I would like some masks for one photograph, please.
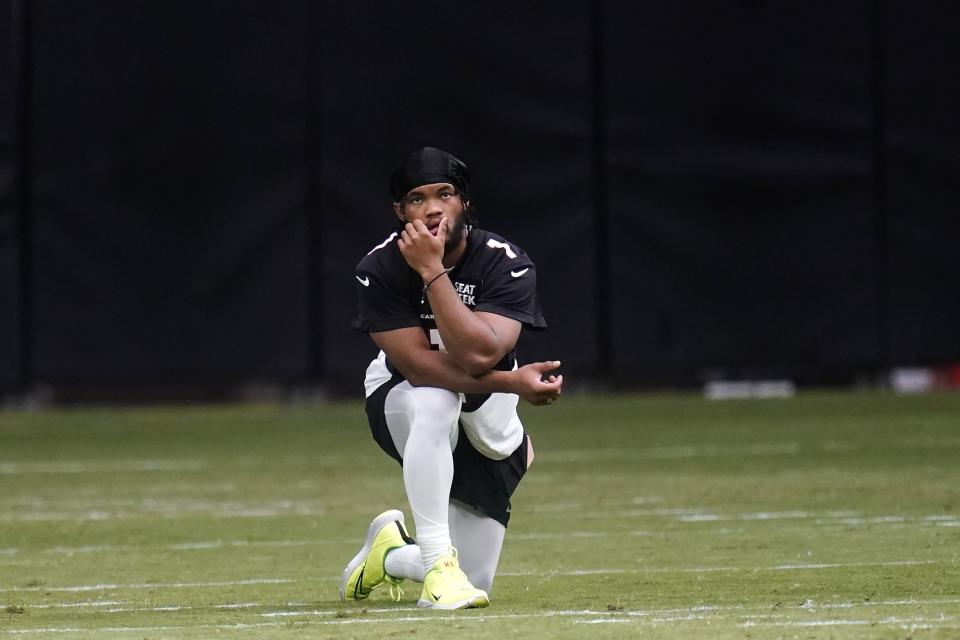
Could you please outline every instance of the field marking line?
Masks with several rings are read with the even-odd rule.
[[[164,545],[161,548],[179,551],[219,549],[226,547],[287,547],[356,544],[356,539],[337,539],[289,540],[269,540],[259,541],[237,540],[217,540],[195,541]],[[617,533],[602,531],[580,530],[566,533],[542,532],[534,531],[509,535],[512,541],[532,541],[544,539],[577,538],[608,538],[620,535],[639,536],[651,536],[660,535],[665,532],[645,530],[635,530]],[[18,548],[0,549],[0,556],[11,557],[25,552],[67,554],[125,551],[129,549],[129,545],[87,545],[78,547],[58,546],[45,549],[29,550]],[[938,514],[914,518],[914,523],[951,527],[960,526],[960,516]],[[752,520],[785,518],[784,514],[801,512],[779,512],[778,516],[771,512],[762,514],[744,514],[733,519]],[[689,522],[717,521],[723,519],[712,515],[693,515],[682,519]],[[880,516],[875,521],[890,523],[899,523],[901,518],[909,518],[906,516]],[[817,524],[830,525],[850,524],[849,520],[841,521],[826,521],[818,518]],[[63,519],[71,519],[64,514]],[[866,523],[866,518],[858,523]],[[729,530],[733,534],[739,530]]]
[[[610,532],[588,531],[567,531],[555,533],[551,532],[536,532],[513,534],[510,537],[510,541],[521,540],[567,539],[572,538],[602,538],[609,537]]]
[[[833,603],[815,604],[815,608],[849,608],[861,606],[865,607],[876,606],[900,606],[923,605],[950,604],[960,604],[960,598],[936,598],[934,599],[909,599],[897,600],[875,601],[867,601],[844,604],[842,603]]]
[[[580,620],[572,621],[577,624],[622,624],[624,623],[631,624],[636,622],[634,620],[619,618],[610,618],[606,619]]]
[[[836,451],[825,447],[803,447],[799,442],[772,442],[747,445],[695,445],[663,446],[640,448],[605,448],[586,451],[565,449],[550,451],[543,454],[544,462],[557,463],[595,462],[605,460],[673,460],[691,458],[737,456],[794,455],[805,451],[818,452],[823,450]]]
[[[124,551],[130,548],[128,545],[89,545],[78,547],[64,547],[60,546],[47,549],[42,552],[49,554],[61,554],[70,555],[78,553],[89,553],[109,551]]]
[[[901,618],[894,616],[878,620],[843,619],[831,620],[764,621],[747,621],[738,625],[740,627],[802,627],[847,626],[880,625],[899,625],[903,628],[910,628],[906,625],[923,625],[923,628],[954,628],[953,623],[957,621],[956,616],[946,616],[942,614],[935,618],[916,617],[912,618]],[[952,623],[950,625],[937,623]]]
[[[11,629],[6,632],[11,635],[24,635],[38,633],[119,633],[184,630],[210,629],[225,630],[239,630],[281,626],[277,623],[237,623],[233,624],[223,624],[217,625],[211,624],[131,627],[104,627],[88,628],[66,627],[56,627],[25,629]]]
[[[595,612],[565,611],[547,611],[529,614],[498,614],[474,616],[452,615],[425,615],[378,619],[362,618],[354,618],[330,620],[313,620],[299,622],[305,625],[380,624],[391,624],[399,622],[458,621],[476,621],[481,622],[492,619],[518,619],[581,615]],[[189,629],[212,629],[223,630],[286,627],[289,623],[285,620],[276,622],[219,624],[184,625],[131,627],[103,627],[86,629],[73,627],[52,627],[37,629],[11,629],[6,632],[12,635],[23,635],[36,633],[129,632],[162,631]],[[410,610],[424,611],[417,607]]]
[[[876,566],[885,567],[931,565],[947,562],[946,560],[904,560],[855,563],[788,564],[769,567],[711,567],[677,568],[652,567],[631,569],[613,568],[602,568],[544,571],[512,571],[497,573],[500,577],[568,577],[611,574],[666,573],[674,572],[697,573],[746,571],[783,571],[865,567]],[[262,584],[288,584],[302,581],[288,578],[258,578],[232,581],[124,584],[109,583],[105,584],[65,586],[53,587],[47,586],[13,587],[0,588],[0,593],[33,592],[80,592],[131,589],[192,588],[226,586],[238,586]],[[337,576],[317,577],[313,582],[338,580]]]
[[[782,571],[869,567],[873,566],[888,567],[942,564],[950,560],[904,560],[900,561],[886,561],[849,563],[786,564],[764,567],[740,567],[736,566],[716,567],[671,568],[659,567],[635,568],[628,569],[618,568],[602,568],[580,569],[561,571],[511,571],[499,572],[497,576],[526,577],[560,577],[608,574],[665,573],[677,572],[692,573],[751,571]]]
[[[847,515],[816,515],[812,513],[800,511],[790,511],[786,512],[764,512],[737,514],[694,513],[677,518],[682,522],[713,522],[736,521],[760,521],[786,519],[813,519],[815,524],[833,525],[896,524],[902,523],[930,524],[947,522],[951,523],[959,521],[957,516],[942,514],[923,516],[899,515],[886,515],[866,517],[858,517]]]
[[[299,612],[291,611],[279,611],[262,613],[258,614],[260,617],[271,618],[276,618],[308,616],[336,615],[337,610],[312,610]],[[375,612],[379,613],[381,611],[375,611],[368,609],[367,612]]]
[[[228,581],[169,583],[113,584],[80,585],[55,587],[43,586],[20,587],[0,588],[0,593],[23,592],[82,592],[127,589],[194,588],[228,586],[240,586],[264,584],[286,584],[299,582],[298,580],[290,579],[265,579],[249,579]]]
[[[739,514],[723,515],[711,513],[699,513],[687,515],[681,515],[678,519],[682,522],[707,522],[730,521],[761,521],[787,519],[810,519],[814,517],[811,513],[803,511],[788,511],[784,512],[760,512]]]
[[[621,612],[562,611],[544,611],[526,614],[484,614],[475,616],[451,615],[411,615],[376,619],[364,618],[300,621],[305,625],[388,624],[403,622],[442,622],[451,621],[466,622],[470,621],[481,622],[497,619],[520,619],[562,617],[570,617],[574,623],[602,623],[615,621],[654,626],[672,622],[686,622],[711,619],[711,616],[692,613],[677,616],[641,617],[627,618]],[[736,625],[743,628],[763,626],[782,627],[809,627],[855,625],[900,625],[906,628],[954,628],[952,624],[948,625],[937,623],[952,623],[956,617],[947,617],[942,614],[936,618],[915,617],[911,618],[890,617],[880,620],[846,620],[748,621]],[[30,629],[11,629],[6,632],[11,635],[24,635],[36,633],[128,632],[163,631],[190,629],[212,629],[223,630],[285,627],[288,621],[276,622],[185,625],[167,625],[131,627],[104,627],[87,629],[72,627],[53,627]],[[405,607],[378,611],[403,611],[419,609]],[[597,617],[591,618],[577,618],[584,615]],[[653,612],[642,612],[648,615]],[[328,615],[337,615],[333,612]]]
[[[83,512],[41,512],[17,514],[0,514],[0,522],[18,522],[109,521],[154,518],[169,520],[201,516],[221,518],[271,518],[295,516],[304,517],[320,517],[327,514],[326,507],[304,507],[288,508],[284,506],[262,507],[246,507],[238,509],[224,508],[207,510],[199,506],[191,509],[126,511],[94,510]]]
[[[159,549],[181,551],[219,549],[226,547],[292,547],[318,545],[318,546],[356,544],[356,539],[345,539],[309,540],[266,540],[262,541],[230,540],[202,541],[141,547],[136,548]],[[59,546],[31,551],[35,553],[71,555],[89,553],[126,551],[131,549],[131,545],[89,545],[85,546],[73,547]],[[20,549],[11,549],[9,554],[4,554],[0,549],[0,555],[15,555],[26,550]]]
[[[175,604],[152,607],[121,607],[132,603],[121,600],[100,600],[70,603],[49,603],[28,605],[28,609],[119,607],[105,610],[99,613],[124,613],[128,612],[218,609],[231,610],[269,606],[261,602],[250,602],[209,605],[195,605]],[[945,604],[960,604],[960,598],[934,598],[844,602],[808,603],[785,606],[789,610],[847,609],[891,606],[929,606]],[[746,617],[752,620],[778,617],[778,614],[755,613],[746,614],[752,608],[744,605],[699,605],[690,607],[615,612],[616,615],[634,617],[666,616],[687,616],[700,613],[743,612]],[[261,617],[272,618],[329,615],[335,615],[339,609],[292,611],[272,611],[256,614]],[[417,606],[412,605],[408,607],[366,608],[368,614],[388,614],[400,611],[421,611]],[[548,613],[556,615],[589,615],[596,616],[615,615],[607,611],[573,610],[560,610]],[[310,607],[311,603],[287,602],[286,607]],[[0,608],[8,605],[0,602]],[[765,604],[754,608],[763,609]]]
[[[143,460],[115,461],[106,460],[100,461],[27,462],[13,461],[0,462],[0,475],[47,474],[75,474],[113,472],[201,471],[209,468],[208,463],[202,460],[190,459],[147,459]]]
[[[88,602],[70,603],[54,603],[32,604],[26,607],[30,609],[45,609],[68,608],[81,608],[90,607],[113,606],[127,604],[129,601],[86,601]],[[0,603],[0,608],[7,606],[7,604]]]
[[[356,539],[338,539],[294,540],[252,541],[240,540],[200,542],[173,544],[164,547],[171,550],[198,550],[217,549],[225,547],[291,547],[317,545],[322,546],[328,545],[357,544]]]
[[[212,609],[220,609],[233,610],[265,606],[261,603],[252,602],[248,603],[243,603],[212,605],[160,605],[153,607],[126,607],[107,609],[98,613],[117,613],[140,612],[159,612]]]
[[[901,524],[951,526],[960,526],[960,517],[950,514],[914,515],[896,514],[873,516],[864,516],[859,512],[851,510],[834,510],[823,512],[813,512],[797,510],[785,511],[769,511],[738,513],[713,513],[708,507],[664,508],[630,508],[613,511],[587,511],[580,509],[571,509],[570,517],[587,519],[634,518],[672,518],[676,521],[686,523],[743,522],[760,522],[784,520],[810,520],[814,524],[824,526],[851,526],[875,524],[897,525]],[[536,512],[543,513],[552,512],[547,508],[537,508]]]
[[[840,568],[861,567],[880,566],[885,567],[926,565],[939,564],[945,561],[937,560],[927,560],[923,561],[915,560],[905,560],[901,561],[885,561],[850,563],[820,563],[798,564],[784,564],[773,567],[773,570],[781,571]]]

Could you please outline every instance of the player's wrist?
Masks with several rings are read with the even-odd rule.
[[[441,264],[441,269],[433,275],[427,276],[421,274],[424,284],[421,299],[421,305],[425,302],[428,290],[433,284],[451,271],[454,267],[447,268],[443,268]]]
[[[505,387],[504,392],[520,395],[521,389],[521,379],[517,370],[513,370],[509,371],[504,371],[503,374],[502,380]]]
[[[423,268],[419,271],[419,273],[425,285],[426,284],[438,278],[448,271],[440,262],[435,265],[430,265]]]

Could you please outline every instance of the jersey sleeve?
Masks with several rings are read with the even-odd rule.
[[[545,329],[547,325],[542,313],[536,290],[537,279],[535,265],[524,255],[522,259],[509,261],[498,268],[487,283],[485,289],[474,310],[493,313],[517,320],[529,329],[538,330]]]
[[[358,290],[358,312],[350,326],[354,329],[365,333],[385,331],[402,328],[420,326],[420,320],[416,310],[412,308],[402,281],[395,278],[389,278],[377,265],[360,262],[353,276]]]

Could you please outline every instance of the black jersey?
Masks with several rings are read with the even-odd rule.
[[[465,252],[449,276],[460,298],[471,310],[490,312],[516,320],[529,329],[538,330],[546,328],[536,291],[536,267],[522,249],[496,234],[480,229],[472,229],[468,234]],[[433,349],[440,349],[442,345],[429,301],[423,297],[423,282],[418,273],[407,265],[398,247],[398,233],[394,233],[372,249],[357,265],[355,275],[359,290],[358,313],[351,326],[355,329],[367,333],[419,326],[424,330]],[[509,354],[501,364],[512,366],[513,354]]]

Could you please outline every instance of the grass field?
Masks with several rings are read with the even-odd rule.
[[[405,507],[399,467],[379,451],[370,438],[359,402],[306,408],[259,406],[58,411],[0,416],[0,638],[370,638],[379,637],[562,638],[960,638],[960,394],[905,397],[876,393],[839,394],[809,393],[787,400],[709,402],[694,396],[572,396],[549,408],[524,408],[523,417],[537,448],[537,460],[518,492],[490,609],[431,613],[417,608],[418,585],[409,584],[399,605],[380,592],[363,604],[337,602],[336,589],[341,568],[357,549],[369,520],[386,507]]]

